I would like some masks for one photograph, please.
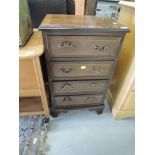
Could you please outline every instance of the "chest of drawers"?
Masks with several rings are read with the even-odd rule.
[[[103,112],[104,106],[104,102],[106,91],[109,86],[112,75],[114,71],[116,62],[125,34],[129,31],[128,28],[113,21],[102,17],[89,16],[55,15],[48,14],[50,15],[46,15],[39,28],[42,32],[44,42],[46,63],[47,66],[51,100],[52,104],[52,115],[56,117],[59,112],[65,112],[69,110],[69,109],[86,108],[90,110],[96,110],[98,114]]]

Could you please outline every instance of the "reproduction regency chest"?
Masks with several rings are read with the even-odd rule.
[[[60,15],[57,15],[47,14],[38,29],[42,31],[43,40],[44,42],[46,65],[47,65],[48,77],[50,89],[50,96],[52,104],[52,115],[57,116],[61,112],[65,112],[70,109],[85,108],[91,110],[95,110],[99,114],[103,112],[104,106],[104,102],[106,91],[109,86],[112,75],[114,71],[118,54],[125,36],[126,32],[130,32],[128,28],[114,21],[102,17],[88,16]]]

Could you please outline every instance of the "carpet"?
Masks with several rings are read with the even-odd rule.
[[[38,115],[40,116],[19,116],[19,155],[44,155],[48,150],[48,146],[46,142],[47,134],[48,123],[46,122],[45,121],[45,117],[42,115]]]
[[[49,152],[47,152],[47,155],[134,155],[135,149],[135,123],[134,118],[130,118],[121,120],[113,120],[112,114],[108,103],[105,100],[105,108],[102,114],[97,115],[95,111],[81,110],[73,110],[66,113],[62,113],[56,118],[51,118],[49,124],[47,136],[47,143],[50,144]]]

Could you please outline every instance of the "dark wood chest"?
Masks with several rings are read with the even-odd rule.
[[[52,15],[48,14],[50,15],[46,15],[39,28],[42,32],[44,42],[46,62],[47,66],[49,83],[50,87],[50,91],[52,106],[52,112],[54,117],[60,112],[64,112],[70,110],[68,109],[86,108],[90,110],[96,110],[98,114],[103,112],[104,106],[104,102],[106,91],[109,86],[115,67],[117,58],[126,33],[129,32],[128,28],[112,20],[101,17],[89,16],[56,15]]]

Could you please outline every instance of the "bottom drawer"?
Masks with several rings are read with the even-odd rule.
[[[94,95],[86,95],[70,96],[62,96],[54,97],[54,106],[73,106],[88,105],[95,105],[102,104],[104,101],[104,94],[98,94]]]

